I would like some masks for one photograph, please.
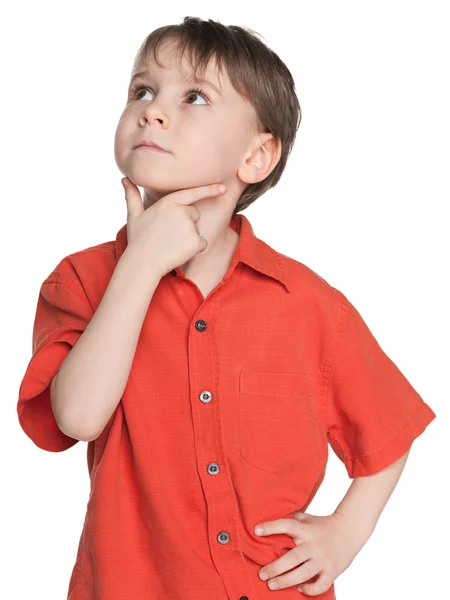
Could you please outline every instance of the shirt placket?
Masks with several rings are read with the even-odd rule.
[[[221,400],[220,389],[218,356],[219,350],[215,333],[217,321],[220,317],[220,308],[223,285],[232,285],[230,277],[235,265],[230,265],[229,271],[217,287],[204,299],[197,285],[178,268],[171,271],[172,275],[179,277],[180,292],[188,306],[192,302],[193,316],[189,325],[188,350],[189,389],[194,432],[197,467],[207,506],[208,530],[209,545],[212,559],[230,600],[256,600],[256,593],[253,587],[251,576],[239,543],[238,527],[239,523],[239,510],[224,447],[222,426],[223,420],[221,405],[226,399]],[[240,582],[239,589],[236,588],[236,582]]]

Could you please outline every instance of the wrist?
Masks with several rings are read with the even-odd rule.
[[[377,524],[366,519],[360,518],[354,514],[349,514],[348,512],[337,507],[333,514],[336,518],[342,522],[343,526],[347,528],[352,533],[352,537],[359,541],[360,546],[364,545],[371,536]]]
[[[144,252],[140,252],[138,248],[128,246],[123,253],[119,261],[128,264],[127,269],[136,272],[141,276],[143,275],[157,284],[160,280],[167,272],[156,263],[154,262],[150,263]]]

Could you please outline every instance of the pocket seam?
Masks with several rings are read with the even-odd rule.
[[[265,375],[269,376],[264,383],[266,384],[277,383],[276,378],[292,376],[292,380],[299,376],[299,383],[303,377],[307,377],[310,385],[312,381],[312,376],[308,373],[301,372],[263,371],[242,370],[240,375],[239,398],[238,432],[239,450],[241,458],[248,464],[257,469],[274,474],[296,471],[311,468],[322,460],[322,453],[320,439],[320,428],[318,408],[316,404],[312,401],[310,405],[312,412],[315,425],[311,432],[314,436],[314,441],[312,441],[312,435],[310,443],[315,445],[314,450],[317,456],[317,460],[298,467],[284,469],[282,468],[269,468],[253,463],[243,451],[243,442],[244,438],[243,433],[242,417],[243,409],[243,397],[246,395],[253,395],[264,396],[262,395],[294,396],[299,399],[304,398],[314,399],[315,395],[311,392],[303,391],[300,386],[295,391],[284,389],[277,387],[276,391],[271,391],[270,387],[263,386],[260,391],[253,389],[251,385],[252,381],[262,383]]]

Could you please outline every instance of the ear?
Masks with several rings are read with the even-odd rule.
[[[277,164],[281,156],[281,140],[273,137],[269,132],[262,134],[257,134],[248,152],[244,157],[243,162],[237,173],[241,180],[247,183],[255,183],[264,180],[270,174]]]

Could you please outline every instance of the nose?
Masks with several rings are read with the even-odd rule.
[[[155,100],[150,103],[145,107],[141,116],[145,119],[150,123],[157,119],[161,124],[168,121],[167,115],[161,106],[161,102]]]

